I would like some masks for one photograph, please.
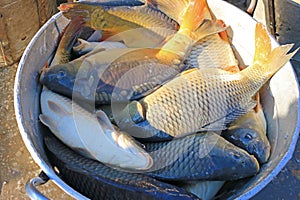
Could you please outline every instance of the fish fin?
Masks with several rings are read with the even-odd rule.
[[[82,17],[78,16],[75,16],[70,22],[63,31],[61,35],[61,38],[54,57],[52,61],[51,65],[63,64],[69,62],[71,57],[71,51],[83,26],[85,22]]]
[[[236,73],[240,71],[238,66],[228,66],[223,69],[226,71],[230,71],[228,72]]]
[[[194,38],[198,41],[203,38],[210,35],[222,32],[226,30],[227,28],[220,24],[215,21],[205,19],[197,29],[194,34]]]
[[[127,47],[132,48],[151,48],[161,46],[161,45],[165,39],[165,38],[157,34],[150,29],[144,28],[136,28],[134,29],[128,30],[120,32],[116,32],[114,33],[110,31],[103,31],[103,36],[102,40],[120,42],[124,43]],[[149,39],[145,40],[145,36],[149,36],[147,38]]]
[[[221,39],[223,39],[225,42],[230,43],[230,41],[228,37],[228,35],[225,29],[224,31],[222,31],[218,33]],[[215,21],[217,22],[216,23],[220,25],[220,26],[225,28],[227,27],[224,21],[219,19]]]
[[[151,6],[161,11],[171,18],[178,22],[180,25],[181,20],[181,16],[182,14],[183,8],[187,8],[188,4],[189,4],[189,0],[146,0],[146,5]]]
[[[52,130],[56,130],[57,128],[57,124],[47,116],[42,114],[41,115],[40,113],[39,118],[41,122]]]
[[[107,115],[101,110],[97,110],[96,113],[95,112],[98,122],[103,129],[108,129],[114,131],[115,131],[115,129]]]
[[[261,23],[257,23],[256,25],[255,36],[255,53],[254,57],[253,66],[259,67],[261,71],[270,77],[274,74],[291,59],[291,58],[299,49],[299,48],[294,51],[293,52],[288,54],[288,53],[291,49],[293,46],[293,44],[282,45],[271,50],[271,43],[268,31],[266,29]]]
[[[200,69],[196,68],[191,68],[193,69],[189,69],[184,71],[180,73],[180,77],[182,75],[184,75],[194,72],[194,71],[198,71]]]
[[[238,65],[239,70],[241,71],[247,68],[247,66]]]
[[[255,108],[254,106],[254,110],[257,114],[258,113],[261,107],[259,106],[261,106],[260,103],[260,97],[259,92],[255,94],[257,95],[254,96],[254,100],[256,100],[256,103],[257,101]]]
[[[71,19],[75,17],[80,16],[84,19],[86,24],[85,25],[89,26],[91,18],[90,17],[94,10],[95,11],[97,9],[102,9],[102,7],[100,6],[94,6],[87,4],[75,2],[73,2],[68,3],[63,3],[58,6],[58,10],[60,10],[66,18]]]
[[[211,131],[222,130],[226,129],[228,124],[232,122],[238,118],[249,112],[257,103],[257,101],[253,100],[252,100],[247,103],[247,104],[240,106],[238,106],[228,112],[225,117],[218,119],[217,120],[202,127],[201,130]]]
[[[158,83],[154,81],[153,82],[149,81],[146,82],[139,85],[132,86],[132,90],[133,92],[130,98],[130,100],[134,100],[139,99],[146,96],[154,91],[158,88],[162,86],[160,85],[158,85]]]
[[[49,61],[46,61],[44,67],[45,68],[49,68]]]
[[[46,103],[48,103],[48,107],[54,112],[58,115],[62,117],[67,116],[65,115],[70,115],[70,113],[68,112],[61,106],[55,102],[51,100],[50,100]]]
[[[204,15],[205,11],[207,8],[207,4],[206,0],[190,0],[188,5],[185,9],[185,7],[183,7],[180,16],[182,19],[180,25],[180,29],[194,31],[199,27],[202,22],[203,24],[204,19]]]

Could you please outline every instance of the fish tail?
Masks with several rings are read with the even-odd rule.
[[[180,24],[181,29],[187,29],[191,31],[195,31],[202,22],[204,18],[209,19],[213,18],[212,17],[206,0],[146,0],[147,5],[149,5],[158,9],[176,21]]]
[[[207,10],[208,10],[208,6],[206,0],[190,0],[188,5],[187,8],[183,9],[182,14],[182,21],[180,25],[180,29],[186,29],[191,31],[195,31],[200,25],[203,22],[205,15],[204,15]]]
[[[293,44],[282,45],[271,50],[271,43],[268,31],[266,29],[261,23],[257,23],[255,33],[255,53],[254,58],[253,65],[260,67],[260,70],[269,78],[274,74],[289,61],[298,50],[299,48],[292,52],[293,53],[288,53],[291,49],[293,46]]]
[[[227,28],[227,27],[222,24],[218,23],[218,21],[207,20],[205,19],[193,34],[194,35],[192,35],[195,41],[198,41],[203,38],[210,35],[224,32]]]
[[[182,16],[181,18],[182,13],[187,7],[189,3],[189,0],[146,0],[146,4],[155,8],[161,11],[171,18],[178,22],[180,24],[181,24]]]
[[[51,65],[54,65],[66,63],[70,61],[71,56],[71,52],[72,48],[76,41],[76,39],[77,39],[82,27],[83,27],[84,21],[82,17],[78,16],[75,16],[70,22],[63,31],[60,37],[61,37],[60,40],[56,53],[52,61]]]

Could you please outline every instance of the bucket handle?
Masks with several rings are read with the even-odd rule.
[[[40,176],[31,179],[27,181],[26,186],[25,184],[25,188],[27,195],[31,198],[29,199],[36,200],[49,200],[49,198],[45,197],[37,188],[37,186],[45,184],[49,179],[49,178],[43,171],[38,175]]]

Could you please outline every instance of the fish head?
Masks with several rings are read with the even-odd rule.
[[[257,130],[250,128],[242,127],[238,127],[240,128],[235,128],[227,130],[223,135],[228,141],[245,150],[250,154],[255,156],[261,164],[262,163],[266,163],[270,155],[270,145],[265,133],[262,133]]]
[[[112,125],[109,119],[103,111],[99,110],[96,113],[97,120],[99,124],[103,130],[106,139],[111,143],[116,144],[117,149],[122,151],[116,151],[115,156],[109,161],[112,163],[118,163],[121,168],[130,169],[130,171],[135,170],[147,170],[153,165],[153,161],[151,157],[136,140],[125,132],[118,130],[118,128]],[[122,159],[122,163],[119,163],[119,154],[118,156],[117,152],[123,152]],[[110,149],[110,153],[114,153],[115,148]]]
[[[257,160],[253,155],[249,155],[246,151],[240,148],[236,147],[229,147],[228,153],[221,164],[231,166],[231,167],[226,169],[230,175],[229,179],[233,180],[237,180],[243,178],[249,177],[254,175],[258,173],[260,168],[259,164]]]
[[[44,85],[49,89],[58,93],[71,97],[76,76],[77,72],[74,68],[70,63],[65,63],[67,64],[62,64],[53,66],[49,68],[43,68],[41,72],[40,79],[40,83]]]

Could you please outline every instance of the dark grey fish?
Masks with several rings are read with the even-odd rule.
[[[55,66],[43,69],[40,78],[40,82],[48,88],[53,91],[72,98],[76,97],[83,102],[94,103],[97,105],[108,104],[112,102],[126,102],[129,100],[141,98],[149,93],[166,81],[176,75],[184,69],[185,65],[173,65],[175,61],[168,58],[162,61],[156,58],[154,55],[162,50],[148,48],[144,49],[120,48],[103,51],[97,49],[98,52],[92,52],[78,59],[65,64]]]
[[[205,133],[201,133],[188,136],[181,138],[175,139],[169,142],[147,143],[145,144],[146,150],[151,156],[153,159],[153,165],[148,174],[158,179],[165,180],[179,181],[186,180],[215,180],[220,181],[235,180],[255,175],[259,170],[259,164],[255,158],[242,149],[233,145],[217,134],[212,132]]]
[[[131,173],[116,170],[95,161],[88,159],[77,154],[53,137],[45,137],[45,143],[49,151],[49,157],[53,166],[57,167],[59,171],[59,175],[66,183],[79,192],[89,198],[94,199],[108,200],[113,199],[120,199],[124,200],[141,199],[149,200],[160,199],[178,199],[182,200],[199,199],[192,194],[187,192],[183,189],[176,186],[159,181],[143,174]]]
[[[258,160],[261,164],[268,161],[270,155],[271,147],[266,134],[266,124],[264,115],[262,109],[259,109],[257,113],[252,109],[250,112],[239,118],[230,124],[229,128],[222,132],[222,136],[227,140],[237,146],[245,150],[250,154],[254,155]]]

